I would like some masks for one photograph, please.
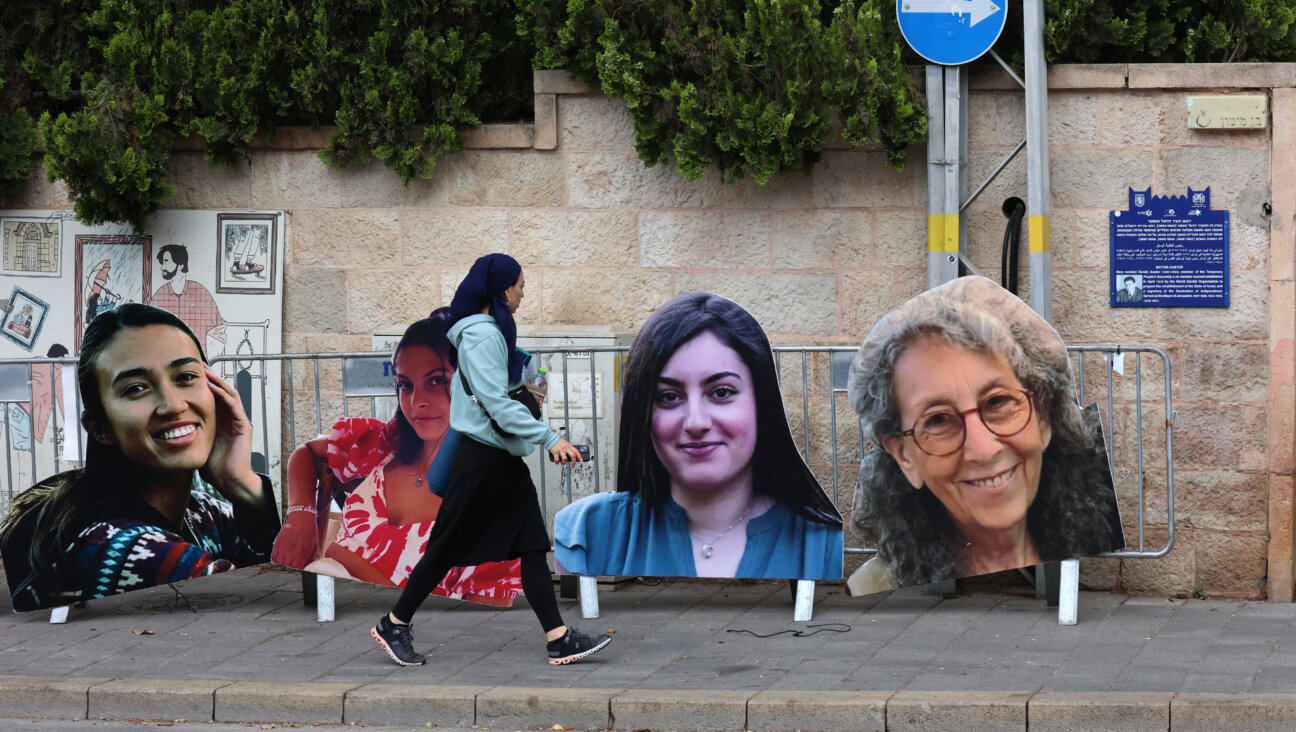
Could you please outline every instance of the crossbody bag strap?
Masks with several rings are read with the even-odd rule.
[[[465,374],[464,363],[460,360],[457,371],[462,385],[467,395],[473,402],[488,420],[493,430],[502,436],[509,436],[510,433],[503,430],[500,426],[493,418],[485,407],[477,398],[474,394],[469,384]]]
[[[514,437],[513,433],[504,430],[494,419],[482,403],[477,399],[468,383],[464,367],[464,360],[459,360],[457,371],[465,392],[488,420],[492,428],[502,437]],[[533,418],[539,420],[541,415],[540,408],[535,399],[523,385],[511,392],[506,392],[508,397],[523,404],[528,410]]]

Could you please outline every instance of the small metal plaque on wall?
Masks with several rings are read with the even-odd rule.
[[[1129,210],[1109,212],[1110,244],[1110,304],[1114,307],[1228,307],[1230,294],[1229,274],[1230,211],[1210,209],[1210,189],[1196,190],[1189,188],[1187,196],[1152,196],[1150,188],[1144,191],[1129,190]]]

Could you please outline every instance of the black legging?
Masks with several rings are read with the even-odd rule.
[[[545,633],[563,625],[552,583],[552,577],[547,564],[545,552],[525,552],[521,556],[521,578],[523,590]],[[408,623],[423,602],[444,578],[452,566],[425,554],[411,572],[406,585],[392,611],[392,615],[400,621]]]

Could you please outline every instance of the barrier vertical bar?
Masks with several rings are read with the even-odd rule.
[[[564,438],[571,442],[570,409],[572,398],[570,387],[568,354],[565,349],[562,355],[564,402],[563,416]],[[572,474],[570,467],[560,467],[560,472],[565,478],[566,496],[567,504],[571,504],[573,495]],[[542,455],[541,460],[542,467],[544,458]],[[590,378],[593,379],[593,373]]]
[[[288,397],[290,417],[289,428],[289,443],[291,449],[295,449],[296,444],[295,431],[295,391],[293,381],[293,362],[290,358],[286,363],[288,387],[289,392]]]
[[[262,412],[262,423],[261,428],[263,444],[263,455],[265,456],[267,473],[269,472],[271,461],[271,456],[269,446],[269,422],[267,406],[267,392],[266,388],[267,378],[267,363],[262,359],[261,364],[260,393],[260,397]],[[249,421],[252,415],[248,415]]]
[[[1078,360],[1079,366],[1077,377],[1077,401],[1083,408],[1085,400],[1085,353],[1080,351]]]
[[[5,439],[4,449],[7,479],[8,493],[8,499],[12,501],[14,494],[14,483],[11,451],[9,446],[12,442],[11,429],[7,404],[0,404],[3,409],[3,419]]]
[[[36,441],[37,428],[36,421],[36,411],[34,388],[28,394],[30,443],[31,467],[31,479],[33,487],[38,481],[38,471]],[[57,392],[51,380],[50,387],[50,397],[51,401],[50,414],[51,422],[55,422],[57,401],[55,397]],[[57,428],[56,424],[51,427],[52,434]],[[33,377],[36,366],[31,366]]]
[[[58,429],[60,425],[60,420],[66,422],[66,415],[60,411],[66,408],[57,400],[57,395],[60,391],[60,384],[55,382],[55,363],[50,363],[50,383],[53,397],[50,411],[51,417],[51,440],[54,446],[54,468],[55,474],[62,472],[61,457],[61,446],[57,439]],[[62,376],[60,372],[58,378],[60,383]]]
[[[1137,479],[1139,502],[1138,514],[1139,524],[1139,551],[1145,551],[1144,521],[1145,505],[1145,496],[1143,474],[1142,416],[1141,391],[1141,352],[1136,352],[1136,398],[1135,402],[1136,416],[1136,439]]]
[[[808,467],[811,459],[810,448],[810,413],[808,367],[808,353],[804,348],[801,352],[803,410],[804,450],[804,459]],[[811,619],[813,610],[814,588],[814,581],[799,580],[797,584],[796,598],[794,604],[794,621],[807,621]]]
[[[84,464],[86,450],[86,446],[82,437],[82,430],[78,421],[76,432],[78,455],[81,463]],[[79,388],[73,389],[75,404],[75,414],[79,416],[83,412],[83,407]]]
[[[1109,356],[1105,361],[1107,369],[1107,404],[1108,426],[1108,434],[1115,435],[1114,410],[1114,397],[1113,393],[1114,385],[1114,359],[1116,355],[1120,355],[1120,346],[1117,346],[1114,355]],[[1114,451],[1108,450],[1108,456],[1109,468],[1114,474],[1115,470],[1114,461]]]
[[[312,358],[314,373],[314,381],[315,403],[317,434],[322,434],[322,421],[320,385],[319,366],[319,361],[318,354]]]
[[[831,446],[832,481],[833,493],[832,498],[835,506],[839,505],[839,480],[837,464],[838,457],[836,407],[836,391],[832,388],[831,377],[831,352],[830,355],[830,377],[829,400],[831,438],[830,442]]]
[[[599,463],[600,455],[598,432],[598,423],[599,419],[598,404],[599,391],[596,387],[598,386],[597,351],[590,350],[591,385],[592,395],[591,399],[592,453],[594,484],[594,493],[601,492]]]
[[[801,354],[802,382],[802,396],[804,447],[804,459],[808,465],[810,461],[810,419],[808,377],[808,369],[807,352],[802,349]]]

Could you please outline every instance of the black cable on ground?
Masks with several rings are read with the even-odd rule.
[[[827,623],[823,624],[811,624],[806,626],[807,629],[814,628],[811,632],[795,629],[787,629],[767,634],[762,634],[746,629],[728,629],[726,633],[746,633],[758,638],[768,638],[786,634],[790,634],[794,637],[808,637],[820,632],[836,632],[841,633],[848,632],[852,629],[849,625],[842,623]]]

